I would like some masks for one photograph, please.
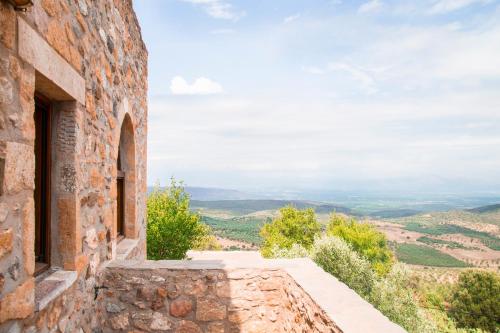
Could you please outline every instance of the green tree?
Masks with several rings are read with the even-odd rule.
[[[279,216],[270,223],[266,223],[261,229],[260,234],[264,240],[261,248],[261,252],[264,257],[271,257],[276,248],[289,249],[295,244],[300,245],[306,249],[310,248],[314,241],[314,237],[320,233],[321,229],[320,225],[316,219],[315,214],[313,209],[300,210],[290,205],[282,208],[281,207]]]
[[[192,248],[202,240],[207,235],[207,226],[200,222],[200,216],[189,209],[190,200],[188,195],[181,184],[172,179],[170,186],[163,191],[157,186],[147,199],[147,253],[148,259],[156,260],[169,259],[181,259],[185,258],[187,251]]]
[[[353,219],[349,219],[337,214],[332,214],[326,230],[327,235],[340,237],[352,246],[354,250],[367,259],[379,276],[383,276],[389,272],[394,262],[394,256],[387,243],[387,240],[384,234],[376,230],[374,226],[366,223],[360,223]]]
[[[478,328],[488,332],[496,332],[500,331],[500,278],[498,274],[494,272],[490,272],[469,270],[460,274],[458,282],[455,287],[452,296],[450,310],[450,315],[456,322],[458,327],[471,328]]]

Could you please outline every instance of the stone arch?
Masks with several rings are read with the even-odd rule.
[[[137,195],[136,190],[136,154],[135,131],[134,125],[131,117],[128,112],[124,112],[122,120],[116,147],[116,161],[115,165],[117,178],[115,178],[115,186],[118,186],[117,180],[119,175],[118,168],[120,164],[124,179],[123,208],[124,224],[123,233],[126,238],[134,239],[138,237],[138,229],[136,215],[136,199]],[[117,236],[118,216],[118,211],[115,210],[113,228],[113,233],[115,237]],[[118,204],[114,206],[118,208]]]

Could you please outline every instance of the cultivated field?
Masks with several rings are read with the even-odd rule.
[[[347,208],[329,204],[307,201],[259,200],[222,200],[218,201],[192,201],[192,209],[200,213],[204,222],[211,226],[225,249],[257,249],[261,242],[259,231],[263,224],[273,219],[278,213],[279,208],[287,204],[292,204],[300,208],[314,208],[320,222],[326,225],[330,212],[340,213],[374,225],[386,235],[399,260],[414,265],[440,267],[473,267],[496,268],[500,267],[500,206],[481,207],[473,210],[454,210],[446,212],[429,212],[397,218],[386,218],[363,216]]]

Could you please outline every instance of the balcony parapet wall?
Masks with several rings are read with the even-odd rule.
[[[97,305],[97,314],[104,332],[114,332],[140,330],[146,332],[168,331],[177,332],[329,332],[395,332],[405,332],[402,328],[390,321],[353,291],[317,266],[310,259],[288,259],[268,260],[253,252],[191,252],[192,261],[146,261],[116,260],[108,265],[100,277],[100,288]]]

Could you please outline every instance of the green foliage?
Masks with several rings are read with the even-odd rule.
[[[351,245],[341,238],[333,236],[324,236],[316,238],[311,248],[308,252],[304,247],[296,244],[287,249],[275,247],[271,250],[272,257],[289,258],[304,257],[309,252],[309,257],[327,272],[333,275],[375,306],[380,311],[390,319],[403,327],[411,333],[423,333],[436,331],[433,323],[427,320],[415,299],[407,268],[399,263],[393,266],[385,277],[379,277],[372,268],[370,262],[353,249]]]
[[[265,220],[261,218],[245,217],[234,217],[229,219],[217,218],[206,216],[202,216],[202,221],[211,227],[216,235],[225,238],[242,241],[249,243],[260,245],[261,241],[261,237],[259,235],[259,231],[265,222]]]
[[[171,186],[163,190],[155,189],[149,196],[147,200],[147,253],[148,259],[156,260],[167,259],[181,259],[185,258],[187,251],[195,246],[207,233],[207,227],[201,223],[199,215],[189,211],[189,198],[181,184],[172,179]]]
[[[326,271],[336,277],[358,293],[360,295],[365,298],[369,298],[371,292],[376,278],[369,262],[360,256],[353,250],[351,246],[342,239],[338,237],[323,237],[316,239],[310,253],[311,259]]]
[[[314,237],[321,231],[320,225],[316,219],[314,210],[310,208],[304,210],[300,210],[292,206],[286,206],[280,209],[280,215],[270,223],[266,223],[261,229],[260,234],[264,240],[261,248],[261,252],[264,257],[268,257],[272,256],[272,251],[274,247],[286,249],[291,248],[293,244],[298,244],[309,250],[314,241]]]
[[[434,327],[428,323],[414,298],[412,289],[410,287],[410,278],[408,270],[403,264],[395,264],[390,271],[383,279],[377,280],[370,295],[370,302],[379,310],[390,319],[403,327],[410,332],[430,332],[434,331]]]
[[[396,253],[398,260],[409,264],[430,266],[443,267],[468,267],[468,264],[449,255],[441,252],[431,247],[414,244],[398,244],[396,247]]]
[[[308,251],[302,246],[297,244],[293,244],[291,248],[287,249],[276,246],[272,248],[270,257],[275,258],[289,258],[287,259],[296,258],[303,258],[308,257]]]
[[[194,243],[193,248],[194,250],[203,251],[218,251],[222,250],[222,247],[213,233],[211,229],[208,225],[202,224],[203,229],[204,227],[203,236],[201,237]]]
[[[352,246],[354,250],[367,259],[371,264],[376,273],[382,276],[389,272],[394,262],[394,256],[388,245],[384,234],[376,230],[374,226],[366,223],[360,223],[353,219],[349,219],[337,214],[332,214],[326,230],[327,235],[340,237]]]
[[[500,330],[500,276],[493,272],[476,271],[470,270],[460,274],[458,282],[455,287],[451,302],[450,314],[455,320],[458,327],[473,328],[479,328],[488,332],[496,332]]]

